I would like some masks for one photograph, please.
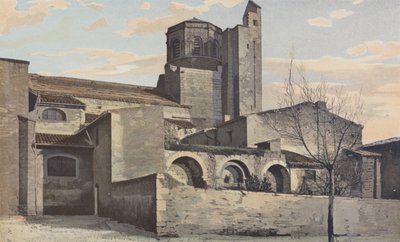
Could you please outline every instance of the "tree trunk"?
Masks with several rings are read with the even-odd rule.
[[[328,242],[334,242],[334,223],[333,225],[334,219],[333,214],[335,189],[334,188],[334,173],[333,169],[328,169],[329,177],[329,193],[328,212]]]

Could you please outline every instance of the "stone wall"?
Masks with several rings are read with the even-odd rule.
[[[19,116],[19,186],[19,213],[26,215],[32,215],[41,214],[43,205],[40,198],[38,199],[36,198],[42,194],[40,190],[43,188],[40,185],[43,178],[37,170],[38,166],[37,168],[35,161],[35,152],[33,144],[34,142],[35,122],[26,118]],[[41,166],[38,167],[42,168]]]
[[[207,128],[215,126],[222,123],[221,96],[221,71],[211,71],[188,68],[178,68],[180,75],[180,104],[191,106],[190,112],[191,114],[193,123],[200,128]]]
[[[342,143],[342,148],[356,147],[361,145],[362,131],[362,126],[330,113],[328,110],[318,103],[304,102],[291,107],[267,111],[252,115],[247,116],[248,128],[249,126],[247,137],[248,146],[251,147],[257,143],[275,139],[281,138],[282,149],[292,151],[301,154],[307,154],[302,143],[297,140],[290,137],[289,135],[285,135],[286,132],[294,134],[290,127],[293,123],[291,116],[294,112],[301,121],[302,130],[304,134],[304,138],[311,152],[316,154],[318,149],[317,138],[317,122],[319,122],[320,133],[325,127],[327,138],[326,138],[328,149],[333,148],[335,140],[339,140],[341,132],[345,127],[349,126]],[[324,122],[329,123],[329,125],[322,126]],[[279,134],[278,130],[286,131]]]
[[[92,160],[92,149],[76,148],[39,147],[38,154],[43,161],[45,170],[47,169],[46,160],[50,157],[56,155],[62,155],[70,156],[77,158],[79,166],[77,171],[78,177],[61,177],[47,176],[45,171],[43,189],[43,198],[44,214],[66,214],[70,215],[89,214],[93,214],[93,183]]]
[[[4,59],[0,59],[0,155],[0,215],[13,214],[18,214],[19,196],[19,140],[18,115],[28,117],[28,70],[29,62],[17,60]]]
[[[73,134],[78,131],[85,122],[85,118],[84,111],[78,108],[70,108],[54,107],[61,110],[66,114],[66,121],[47,120],[43,120],[41,117],[43,111],[51,107],[39,106],[36,111],[38,115],[37,119],[36,130],[37,133],[65,134]]]
[[[162,107],[153,106],[151,107],[146,107],[126,109],[121,109],[112,111],[112,121],[111,125],[112,131],[111,157],[112,169],[112,182],[124,181],[149,175],[165,170],[165,166],[162,162],[164,154],[164,126],[163,111]]]
[[[381,170],[382,194],[382,198],[393,199],[400,199],[400,175],[399,177],[400,171],[400,143],[399,141],[393,142],[374,146],[362,148],[369,151],[376,152],[382,154],[381,161]]]
[[[187,186],[175,186],[169,183],[167,176],[159,175],[157,183],[157,233],[162,236],[181,235],[210,234],[208,233],[231,235],[235,234],[242,235],[262,236],[269,235],[288,235],[294,233],[299,233],[309,235],[319,235],[326,234],[327,226],[327,197],[319,197],[287,195],[276,195],[268,193],[264,193],[233,191],[224,191],[197,189]],[[400,234],[398,223],[400,219],[400,201],[346,198],[338,197],[335,200],[334,216],[335,234],[345,234],[353,236],[362,235]]]
[[[109,114],[99,119],[94,123],[88,127],[88,132],[95,146],[93,150],[92,158],[93,166],[93,185],[98,189],[97,199],[98,205],[98,215],[106,217],[111,216],[108,212],[108,207],[110,207],[112,203],[111,196],[111,169],[112,171],[111,162],[111,114]],[[97,140],[96,138],[100,138]]]
[[[156,232],[156,175],[151,175],[142,178],[119,182],[112,183],[112,202],[108,208],[110,216],[116,219],[120,222],[129,223],[147,230],[150,231]]]

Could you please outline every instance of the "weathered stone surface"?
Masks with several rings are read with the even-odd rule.
[[[222,191],[197,189],[187,186],[172,187],[168,195],[157,194],[157,200],[163,200],[166,205],[156,211],[164,215],[158,220],[157,229],[158,234],[166,236],[171,235],[205,234],[210,233],[233,235],[233,234],[262,236],[269,235],[287,235],[297,231],[310,235],[320,235],[326,233],[327,224],[327,197],[317,197],[289,195],[278,195],[263,193],[232,191]],[[400,201],[365,199],[343,198],[336,197],[335,202],[335,233],[351,235],[373,235],[400,234],[398,223],[400,216]]]
[[[0,214],[17,214],[19,202],[19,128],[18,115],[28,117],[28,62],[8,59],[0,59],[0,195]]]

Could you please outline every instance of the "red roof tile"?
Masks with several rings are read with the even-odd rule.
[[[117,101],[133,103],[139,103],[170,106],[181,106],[181,105],[169,99],[155,90],[155,88],[108,82],[96,81],[79,79],[75,78],[43,76],[31,73],[30,78],[32,86],[32,90],[49,93],[53,95],[57,95],[96,99]]]
[[[68,104],[84,106],[85,104],[75,98],[71,97],[73,96],[64,95],[58,94],[60,95],[45,93],[47,92],[41,92],[40,97],[40,103],[49,103],[64,104]]]
[[[53,145],[58,146],[56,145],[67,146],[78,146],[91,147],[90,143],[86,134],[84,133],[80,133],[76,135],[66,135],[54,134],[36,133],[36,144],[39,145]]]

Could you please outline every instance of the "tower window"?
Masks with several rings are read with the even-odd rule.
[[[62,110],[53,108],[49,108],[49,109],[44,110],[42,114],[42,118],[43,120],[60,121],[66,121],[66,114]]]
[[[173,49],[172,47],[173,50],[172,51],[173,58],[179,58],[180,56],[180,44],[179,40],[174,40],[172,45]]]
[[[217,58],[219,58],[219,45],[218,41],[215,40],[213,43],[212,48],[211,56]]]
[[[202,47],[202,41],[201,37],[197,36],[195,38],[194,36],[193,43],[193,47],[192,54],[195,55],[201,55]]]
[[[258,21],[257,20],[253,20],[253,24],[254,26],[258,26]]]

